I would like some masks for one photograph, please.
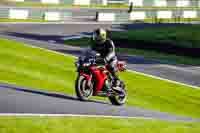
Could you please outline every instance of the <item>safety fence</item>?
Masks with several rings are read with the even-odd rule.
[[[168,22],[177,21],[181,22],[182,20],[187,21],[200,21],[200,10],[157,10],[153,9],[149,10],[136,10],[136,9],[129,13],[127,12],[110,13],[112,12],[99,12],[97,16],[97,20],[100,21],[116,21],[120,22],[127,21],[141,21],[150,22],[154,21],[159,22],[163,21]]]
[[[71,4],[78,5],[87,5],[96,4],[101,5],[118,4],[128,4],[133,3],[134,6],[143,7],[149,6],[168,7],[200,7],[200,0],[11,0],[13,1],[30,2],[44,3],[59,4],[64,4],[73,5]]]
[[[200,7],[200,0],[128,0],[129,5],[132,2],[134,6],[142,6],[140,7],[144,6],[144,7],[148,6],[153,7],[151,6],[156,7]]]
[[[61,11],[54,9],[55,10],[43,9],[33,9],[19,8],[21,9],[15,8],[0,8],[0,18],[18,19],[30,19],[47,20],[52,21],[67,20],[71,18],[72,18],[72,12],[68,11]]]
[[[51,21],[72,21],[70,20],[79,21],[83,21],[81,20],[89,21],[110,22],[118,22],[139,21],[150,21],[148,22],[155,21],[159,21],[159,22],[168,20],[172,20],[176,21],[185,20],[191,21],[192,20],[200,21],[200,9],[190,10],[192,9],[184,10],[179,9],[181,10],[176,9],[172,10],[168,10],[144,9],[135,9],[131,12],[129,12],[125,10],[115,12],[109,11],[101,11],[95,10],[91,13],[89,12],[85,12],[80,10],[79,12],[74,12],[69,10],[45,9],[36,9],[16,8],[0,8],[0,18],[19,19],[39,19]]]

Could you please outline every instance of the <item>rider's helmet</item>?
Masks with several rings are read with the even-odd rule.
[[[97,43],[104,43],[105,42],[107,38],[107,34],[106,30],[105,30],[101,28],[94,30],[92,38],[92,40],[96,42]]]

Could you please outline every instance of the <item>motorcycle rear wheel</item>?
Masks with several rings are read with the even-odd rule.
[[[77,97],[80,99],[78,100],[84,101],[88,100],[91,95],[93,94],[93,90],[91,86],[89,88],[88,83],[88,82],[85,77],[80,75],[80,76],[77,77],[75,89]]]

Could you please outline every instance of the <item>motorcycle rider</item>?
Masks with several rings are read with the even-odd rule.
[[[120,82],[119,78],[117,74],[117,56],[115,54],[115,46],[112,40],[107,37],[107,33],[105,29],[100,28],[95,30],[94,31],[92,37],[92,42],[91,49],[96,52],[98,53],[100,58],[103,59],[104,63],[108,64],[109,68],[109,70],[113,78],[113,89],[118,90]]]

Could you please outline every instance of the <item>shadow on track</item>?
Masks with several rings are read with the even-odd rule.
[[[63,36],[59,35],[44,35],[29,33],[12,32],[5,32],[4,34],[11,36],[22,38],[27,39],[37,40],[41,41],[45,41],[49,42],[47,41],[52,41],[52,40],[57,42],[58,43],[65,43],[63,42],[65,41],[60,38],[69,37],[73,37],[74,35]]]
[[[54,92],[50,92],[39,90],[31,89],[27,89],[19,87],[8,85],[4,84],[0,84],[0,87],[13,90],[23,92],[35,94],[39,94],[40,95],[52,97],[57,98],[72,100],[83,102],[89,102],[103,104],[110,104],[108,103],[107,103],[103,101],[91,100],[85,101],[81,101],[76,97],[64,94]]]

